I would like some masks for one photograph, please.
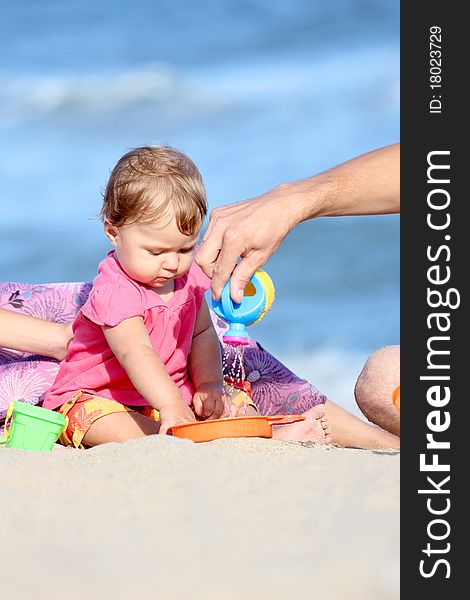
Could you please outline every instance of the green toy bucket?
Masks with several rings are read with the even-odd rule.
[[[17,400],[11,402],[9,406],[5,423],[5,427],[6,447],[26,450],[51,451],[62,430],[67,423],[66,419],[60,413],[40,407],[32,405]]]

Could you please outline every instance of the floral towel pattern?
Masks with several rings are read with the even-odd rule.
[[[9,282],[0,284],[0,307],[33,316],[56,322],[65,322],[73,320],[79,309],[85,301],[91,288],[91,283],[66,283],[39,285]],[[4,420],[8,406],[11,400],[18,399],[30,404],[41,404],[45,394],[54,380],[58,370],[58,362],[49,358],[0,348],[0,424]]]
[[[244,351],[244,364],[246,379],[252,384],[253,400],[262,414],[295,414],[300,413],[315,405],[326,401],[326,397],[308,382],[299,378],[257,343],[253,341]],[[72,320],[86,300],[91,288],[91,283],[72,282],[39,285],[9,282],[5,283],[0,282],[0,307],[56,322],[67,322]],[[58,362],[49,358],[0,348],[0,430],[10,401],[14,399],[21,400],[30,404],[41,404],[45,394],[54,380],[58,370]],[[228,325],[213,313],[212,316],[217,333],[221,337]],[[231,368],[229,360],[226,368]]]

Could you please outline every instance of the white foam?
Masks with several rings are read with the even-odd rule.
[[[63,111],[71,111],[85,115],[114,113],[130,110],[146,102],[156,107],[167,104],[173,111],[179,107],[183,111],[192,106],[210,105],[216,102],[214,94],[204,94],[201,87],[170,66],[159,63],[149,63],[133,69],[104,73],[60,75],[25,75],[14,77],[0,74],[0,104],[2,115],[1,124],[11,126],[20,124],[24,120],[49,115]]]
[[[284,104],[286,97],[292,96],[315,102],[316,110],[327,101],[341,104],[344,92],[361,97],[371,89],[383,90],[377,101],[390,109],[398,111],[399,101],[398,87],[399,77],[397,58],[398,48],[394,45],[378,45],[372,54],[369,44],[346,50],[341,48],[330,54],[299,57],[294,62],[286,57],[281,61],[263,59],[232,63],[188,71],[160,62],[143,64],[126,70],[84,73],[18,74],[0,71],[0,125],[12,127],[30,119],[62,112],[71,112],[79,118],[96,114],[104,116],[134,109],[146,103],[161,115],[188,114],[200,115],[200,111],[216,111],[262,102],[264,106]]]

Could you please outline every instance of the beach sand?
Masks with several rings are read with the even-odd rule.
[[[109,444],[85,451],[55,447],[52,453],[38,453],[7,449],[0,449],[0,487],[2,579],[0,596],[17,600],[183,598],[229,600],[233,599],[298,598],[338,600],[386,600],[399,598],[399,454],[392,451],[366,451],[260,439],[232,439],[200,444],[168,437],[155,436],[122,444]]]

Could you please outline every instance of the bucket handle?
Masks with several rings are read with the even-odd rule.
[[[8,407],[6,417],[5,416],[4,431],[5,438],[7,441],[10,433],[10,431],[9,426],[11,421],[14,409],[14,401],[11,401]]]

